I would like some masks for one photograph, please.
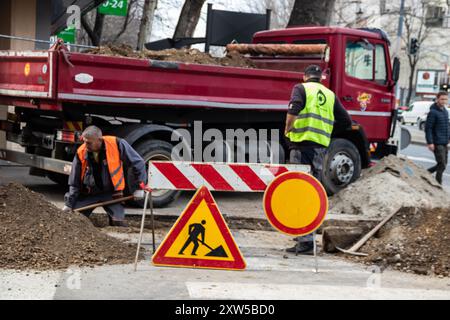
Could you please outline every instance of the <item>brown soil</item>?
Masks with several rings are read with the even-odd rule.
[[[42,196],[18,184],[12,183],[6,186],[0,186],[0,268],[17,269],[31,269],[42,270],[66,268],[70,266],[93,266],[107,264],[126,264],[134,261],[136,247],[111,237],[96,229],[88,219],[80,214],[66,214],[51,204]]]
[[[429,210],[413,208],[403,208],[378,232],[377,236],[369,240],[359,251],[369,253],[369,257],[359,258],[355,258],[368,264],[376,264],[382,267],[389,266],[400,271],[411,272],[426,275],[450,276],[450,209],[442,209],[438,208]]]
[[[123,45],[108,45],[84,51],[84,53],[94,54],[98,55],[117,56],[135,58],[151,59],[156,60],[178,62],[198,64],[229,66],[234,67],[253,68],[255,67],[254,63],[249,59],[236,52],[230,52],[223,58],[216,58],[207,53],[204,53],[196,49],[168,49],[160,51],[153,51],[144,49],[143,51],[135,51],[129,46],[121,44]]]

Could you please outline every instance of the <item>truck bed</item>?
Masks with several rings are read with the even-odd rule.
[[[302,73],[267,69],[254,69],[172,62],[68,52],[63,46],[44,51],[34,51],[24,52],[0,51],[0,103],[30,108],[39,108],[45,110],[61,111],[63,105],[88,104],[157,107],[168,107],[166,106],[258,110],[273,110],[282,111],[286,110],[292,86],[302,80]]]

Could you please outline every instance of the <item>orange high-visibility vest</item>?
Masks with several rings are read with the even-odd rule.
[[[120,154],[119,149],[117,143],[117,138],[113,136],[104,136],[103,140],[105,144],[106,152],[106,157],[107,163],[113,186],[115,191],[120,191],[124,190],[125,186],[125,182],[122,162],[120,158]],[[83,182],[84,177],[86,172],[88,163],[86,158],[87,150],[84,142],[77,150],[77,154],[82,165],[81,172],[81,181]]]

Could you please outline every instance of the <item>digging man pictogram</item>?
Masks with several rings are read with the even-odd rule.
[[[194,244],[193,250],[190,255],[195,256],[199,246],[199,242],[211,250],[206,256],[224,257],[228,257],[223,247],[220,246],[214,249],[205,243],[205,232],[206,230],[204,226],[206,223],[206,221],[202,219],[201,223],[190,224],[188,229],[189,237],[186,241],[182,248],[179,252],[180,255],[183,255],[187,247],[192,243]],[[199,235],[201,235],[201,239],[199,239]]]
[[[205,231],[206,231],[204,226],[202,226],[206,224],[206,221],[202,219],[201,224],[197,223],[196,223],[189,225],[189,237],[178,254],[183,255],[184,250],[192,243],[194,244],[194,247],[191,253],[194,257],[199,246],[199,241],[198,236],[201,235],[201,242],[204,243],[205,237]]]

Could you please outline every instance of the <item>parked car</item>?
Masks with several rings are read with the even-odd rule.
[[[412,103],[407,111],[402,112],[401,119],[401,123],[404,124],[408,124],[408,123],[413,125],[418,123],[420,118],[429,112],[429,109],[433,102],[431,101],[417,101],[413,103]]]
[[[423,131],[425,128],[425,124],[427,119],[428,113],[428,111],[426,114],[422,115],[419,119],[417,123],[419,129]]]
[[[423,115],[419,118],[417,123],[418,127],[420,130],[424,130],[425,128],[425,124],[427,119],[428,113],[427,111],[427,113]],[[449,113],[449,126],[450,124],[450,108],[447,108],[447,109]]]
[[[405,111],[409,110],[410,106],[399,106],[397,109],[397,120],[401,122],[402,120],[402,113]]]

